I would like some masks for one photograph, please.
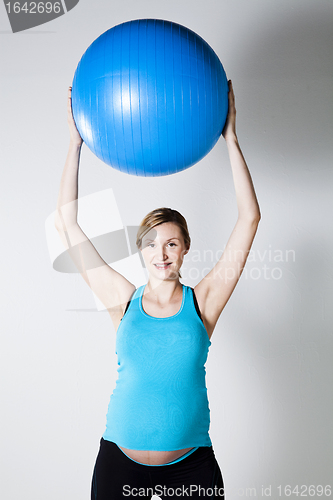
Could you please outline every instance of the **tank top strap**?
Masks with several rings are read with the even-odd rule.
[[[123,316],[124,317],[126,313],[135,299],[141,298],[145,285],[144,285],[140,287],[139,287],[136,289],[135,289],[126,306]]]
[[[184,288],[185,286],[185,306],[188,313],[193,313],[197,315],[200,319],[202,322],[202,318],[198,303],[195,294],[194,289],[191,287],[183,285]]]
[[[201,313],[197,300],[195,293],[194,288],[191,288],[192,292],[193,300],[196,311],[200,319],[202,320],[202,316]]]

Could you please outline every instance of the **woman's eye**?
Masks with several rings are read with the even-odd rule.
[[[174,246],[172,247],[176,246],[176,244],[172,242],[168,244],[170,245],[168,246]]]

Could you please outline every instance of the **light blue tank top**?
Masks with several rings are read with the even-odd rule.
[[[165,318],[155,318],[145,313],[142,306],[142,296],[145,286],[138,288],[135,292],[128,308],[118,328],[116,342],[116,353],[118,357],[118,378],[109,403],[106,428],[103,438],[129,449],[140,450],[170,451],[187,448],[212,445],[209,435],[210,416],[205,379],[205,364],[211,343],[204,325],[195,308],[192,288],[183,285],[183,297],[180,309],[175,315]]]

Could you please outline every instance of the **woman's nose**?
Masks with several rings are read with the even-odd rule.
[[[167,259],[167,255],[166,250],[164,246],[161,245],[157,247],[157,257],[162,261],[166,260]]]

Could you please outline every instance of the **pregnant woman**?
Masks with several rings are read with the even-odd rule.
[[[222,475],[214,454],[209,434],[210,419],[205,378],[205,364],[215,326],[241,275],[260,220],[260,212],[251,177],[237,140],[235,100],[232,85],[229,80],[229,111],[223,134],[228,149],[234,182],[238,211],[238,218],[222,256],[209,273],[193,289],[180,283],[180,271],[184,256],[190,249],[190,238],[186,221],[178,211],[167,208],[154,209],[142,220],[137,237],[137,245],[142,254],[149,276],[147,284],[137,288],[105,262],[77,223],[78,177],[79,163],[82,140],[76,128],[72,115],[70,87],[68,99],[68,120],[70,132],[70,146],[62,177],[57,207],[56,226],[63,241],[83,278],[107,308],[116,331],[116,349],[118,357],[118,379],[109,404],[106,429],[101,441],[93,476],[91,495],[92,500],[118,500],[133,496],[148,499],[155,495],[165,500],[169,498],[225,498]]]

